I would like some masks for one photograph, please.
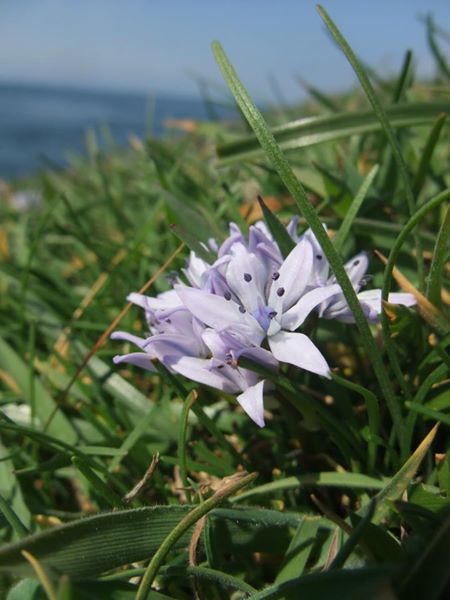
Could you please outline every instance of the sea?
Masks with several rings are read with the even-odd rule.
[[[0,178],[10,180],[32,175],[41,169],[65,167],[69,164],[71,156],[86,154],[86,135],[89,130],[94,131],[101,147],[111,135],[116,144],[125,146],[131,134],[142,137],[150,133],[159,137],[164,133],[166,120],[203,120],[213,118],[225,118],[233,113],[222,108],[213,109],[199,97],[195,98],[161,94],[148,95],[132,93],[101,91],[0,83]]]

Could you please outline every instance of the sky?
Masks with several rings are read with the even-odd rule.
[[[0,81],[25,82],[152,93],[166,92],[189,97],[197,93],[196,75],[222,85],[221,75],[210,50],[211,41],[218,38],[251,94],[260,101],[274,99],[272,80],[288,101],[297,100],[301,93],[297,76],[325,91],[339,91],[355,81],[352,70],[329,36],[312,0],[2,0],[0,4]],[[360,57],[385,74],[398,72],[406,49],[412,49],[420,74],[431,74],[433,64],[426,43],[425,29],[418,17],[431,11],[438,23],[450,29],[450,2],[446,0],[323,0],[323,4]],[[450,53],[450,44],[443,48]]]

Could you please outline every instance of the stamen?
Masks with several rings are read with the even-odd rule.
[[[276,292],[279,297],[282,297],[284,295],[285,291],[286,290],[282,287],[281,287],[279,288],[278,288]]]
[[[357,261],[356,259],[353,263],[353,266],[355,266],[359,265],[360,261],[358,258]]]
[[[232,296],[230,291],[226,290],[224,293],[224,297],[227,301],[231,300]]]
[[[322,260],[323,256],[321,254],[317,254],[316,257],[317,260]]]
[[[246,313],[246,309],[241,305],[239,306],[239,310],[242,314]]]
[[[225,362],[230,365],[233,361],[233,357],[231,353],[230,352],[225,355]]]
[[[169,318],[168,318],[164,321],[169,324],[171,323],[171,319]]]
[[[276,311],[272,311],[268,313],[268,317],[269,319],[273,319],[278,313]]]
[[[250,282],[252,279],[252,277],[250,273],[244,273],[243,277],[246,282]]]
[[[279,278],[280,274],[277,271],[272,274],[272,280],[275,281]]]

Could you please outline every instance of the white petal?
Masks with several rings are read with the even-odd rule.
[[[229,393],[236,393],[240,391],[227,377],[220,375],[220,370],[216,369],[211,370],[210,366],[212,362],[208,359],[203,359],[191,357],[183,357],[170,366],[174,369],[173,370],[192,380]]]
[[[127,301],[147,310],[162,310],[173,309],[181,306],[181,303],[177,293],[173,289],[159,294],[156,298],[133,292],[127,296]]]
[[[311,244],[308,240],[301,240],[295,247],[286,258],[279,269],[279,275],[278,279],[272,282],[268,301],[268,305],[278,312],[283,312],[290,308],[293,304],[299,300],[310,280],[312,275],[313,251]]]
[[[114,364],[128,363],[139,367],[152,372],[156,372],[156,369],[153,365],[150,359],[150,355],[145,353],[131,353],[124,355],[120,355],[113,357]]]
[[[282,362],[292,364],[301,368],[326,377],[330,378],[330,369],[325,359],[318,349],[306,335],[299,333],[294,333],[281,331],[274,336],[268,338],[270,348],[275,358]]]
[[[247,310],[252,313],[257,309],[258,303],[258,298],[264,299],[264,290],[267,277],[267,270],[265,264],[255,254],[248,251],[243,244],[238,243],[233,246],[231,259],[226,272],[226,279],[229,286],[232,291],[239,299]],[[246,281],[245,277],[251,280]]]
[[[345,264],[345,269],[354,287],[359,289],[359,286],[368,268],[369,262],[368,256],[365,252],[361,252]]]
[[[210,327],[219,331],[229,328],[235,328],[245,334],[250,341],[258,345],[264,337],[264,332],[255,319],[247,312],[242,313],[239,309],[239,305],[231,300],[225,300],[225,298],[196,289],[182,286],[176,286],[176,290],[179,295],[181,300],[188,310],[198,319]]]
[[[145,346],[149,338],[144,339],[137,336],[124,331],[116,331],[111,334],[110,338],[113,340],[118,340],[131,342],[142,349],[145,349]]]
[[[317,307],[320,303],[341,292],[341,287],[337,284],[320,287],[314,289],[302,296],[298,302],[290,309],[282,315],[281,322],[282,328],[292,331],[296,330],[304,321],[313,309]]]
[[[390,293],[388,297],[388,302],[394,304],[400,304],[409,307],[416,305],[417,301],[414,295],[409,293]]]
[[[253,386],[249,387],[241,394],[236,398],[241,406],[248,415],[259,427],[265,427],[264,417],[263,394],[264,380],[262,380]]]

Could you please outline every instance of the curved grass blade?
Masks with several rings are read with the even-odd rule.
[[[444,77],[450,82],[450,68],[446,60],[444,55],[440,49],[437,43],[435,35],[436,28],[431,15],[428,15],[426,19],[427,33],[427,40],[431,51],[436,61],[439,70]]]
[[[148,593],[160,567],[170,551],[189,529],[200,519],[206,515],[221,502],[241,489],[253,481],[257,477],[256,473],[249,474],[245,473],[238,473],[232,477],[223,480],[222,485],[214,494],[212,497],[206,500],[192,510],[178,523],[168,535],[155,553],[148,566],[139,586],[136,596],[136,600],[146,600]]]
[[[78,435],[75,429],[67,418],[61,411],[49,393],[42,384],[39,377],[35,376],[32,387],[30,384],[29,368],[21,358],[10,345],[0,338],[0,368],[8,372],[21,391],[25,400],[31,402],[32,391],[31,387],[33,388],[34,402],[36,410],[36,414],[42,424],[45,424],[53,414],[53,418],[48,428],[48,432],[55,437],[70,443],[74,443],[78,440]]]
[[[426,294],[429,301],[439,308],[442,304],[441,295],[442,279],[442,275],[448,252],[448,240],[450,232],[450,204],[449,204],[439,231],[434,248],[427,287]]]
[[[379,170],[379,165],[374,165],[373,167],[367,175],[362,183],[345,215],[340,227],[333,240],[335,247],[338,252],[341,250],[343,245],[355,219],[370,188]]]
[[[380,131],[382,125],[372,111],[361,111],[348,114],[348,112],[316,117],[305,117],[271,129],[272,133],[283,151],[288,151],[362,134]],[[431,102],[429,103],[414,103],[389,106],[384,110],[393,128],[400,128],[422,126],[433,123],[439,114],[450,110],[449,102]],[[265,154],[254,135],[249,135],[217,146],[216,150],[219,158],[219,166],[239,161],[260,158]]]
[[[367,568],[324,572],[311,574],[271,586],[252,596],[252,600],[297,600],[301,598],[327,600],[336,600],[336,598],[389,598],[394,596],[389,583],[396,569],[384,567]]]
[[[379,523],[385,519],[391,510],[391,506],[392,502],[400,498],[415,475],[420,465],[431,445],[437,432],[438,425],[437,423],[424,439],[414,452],[386,486],[375,496],[376,505],[375,513],[373,519],[373,523]]]
[[[425,597],[431,600],[437,600],[445,596],[445,590],[450,578],[450,571],[448,567],[448,549],[450,546],[450,518],[447,518],[439,529],[434,537],[420,555],[416,563],[409,569],[407,577],[403,584],[401,598]]]
[[[234,503],[239,503],[250,498],[267,495],[290,489],[297,489],[304,486],[332,487],[354,489],[364,489],[383,490],[386,484],[386,480],[382,480],[359,473],[345,473],[332,471],[330,472],[310,473],[284,478],[265,484],[255,487],[231,500]]]
[[[395,427],[397,438],[401,441],[402,425],[402,416],[390,381],[366,318],[363,312],[353,287],[343,265],[316,212],[310,203],[302,186],[298,180],[259,111],[252,100],[218,42],[213,42],[213,49],[216,59],[229,86],[238,104],[253,130],[262,147],[285,185],[295,200],[300,212],[305,218],[323,250],[328,260],[336,278],[342,289],[343,294],[352,312],[368,356],[371,356],[373,367],[381,389],[386,401]]]
[[[286,258],[290,251],[295,247],[295,243],[289,235],[286,229],[276,216],[265,203],[261,196],[258,196],[258,201],[263,213],[264,219],[268,227],[279,247],[283,257]]]
[[[413,179],[412,187],[415,198],[417,198],[422,188],[429,165],[435,149],[439,140],[440,135],[447,118],[447,113],[442,113],[437,117],[429,134],[424,148],[421,155],[420,163]]]

